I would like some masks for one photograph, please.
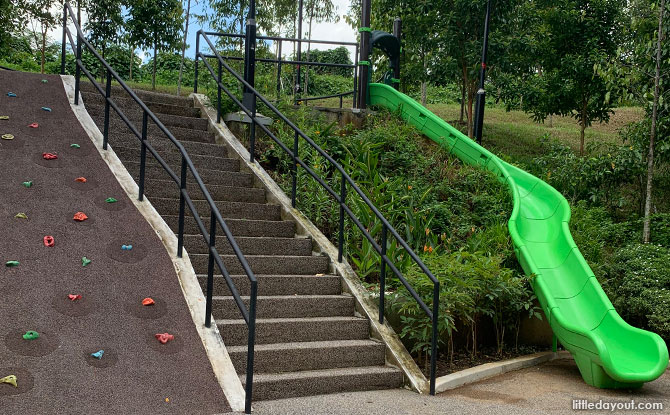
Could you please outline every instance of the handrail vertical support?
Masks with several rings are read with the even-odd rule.
[[[63,27],[62,33],[61,56],[61,75],[65,75],[66,48],[66,38],[67,16],[67,8],[64,2],[63,5],[63,21],[62,19]]]
[[[198,74],[199,66],[200,44],[200,40],[201,28],[196,34],[196,53],[195,58],[194,79],[194,93],[198,93]]]
[[[77,36],[76,49],[77,47],[76,55],[76,59],[75,82],[75,94],[74,101],[75,105],[79,105],[80,80],[81,72],[81,67],[82,63],[81,59],[82,51],[81,42],[80,38],[79,31],[77,31]]]
[[[382,225],[381,248],[381,259],[380,282],[380,287],[379,310],[379,323],[384,324],[385,302],[386,264],[387,244],[387,228],[385,224]]]
[[[183,255],[184,235],[185,199],[184,193],[185,195],[187,184],[187,168],[186,159],[182,156],[181,170],[180,183],[180,203],[179,207],[178,230],[178,244],[177,255],[180,259]]]
[[[439,310],[439,303],[440,285],[438,280],[434,284],[433,300],[432,321],[431,357],[430,366],[430,395],[435,395],[436,371],[436,366],[438,350],[437,344],[438,340]]]
[[[221,87],[222,75],[222,64],[220,60],[218,62],[218,72],[217,95],[217,115],[216,120],[217,124],[221,122],[221,107],[222,91]]]
[[[294,140],[292,164],[292,192],[291,197],[292,207],[295,208],[296,206],[297,178],[298,153],[299,141],[299,136],[297,130],[295,133]]]
[[[277,75],[277,99],[279,102],[281,95],[281,76],[282,62],[281,64],[282,56],[282,42],[283,41],[279,40],[278,50],[278,54],[277,58],[278,62]]]
[[[250,146],[249,150],[250,156],[250,162],[254,164],[255,156],[255,150],[256,128],[256,98],[255,94],[252,94],[250,99],[251,103],[251,109],[250,107],[252,118],[251,122],[249,126],[250,140]]]
[[[357,107],[358,97],[358,87],[359,67],[358,63],[359,59],[359,45],[357,44],[355,48],[355,57],[354,70],[353,103],[352,108],[359,108]]]
[[[213,210],[211,210],[210,221],[209,249],[208,262],[207,286],[206,293],[205,325],[208,329],[211,325],[212,303],[213,291],[213,282],[214,260],[213,250],[216,244],[216,230],[217,220]]]
[[[138,200],[143,202],[145,179],[146,155],[147,127],[148,129],[148,115],[146,111],[143,111],[142,135],[141,146],[140,170],[139,177],[139,185]]]
[[[345,221],[344,212],[345,214],[344,207],[346,204],[346,179],[344,175],[342,175],[341,182],[340,197],[339,220],[338,243],[338,262],[342,263],[343,259],[344,243],[344,219]]]
[[[109,120],[111,89],[111,81],[112,77],[110,72],[108,69],[107,72],[106,86],[105,97],[104,121],[103,134],[103,149],[107,150],[108,146],[109,128]]]
[[[245,393],[245,414],[251,414],[251,409],[253,386],[254,351],[255,347],[255,336],[256,314],[257,290],[257,282],[255,279],[250,281],[249,321],[248,324],[248,343],[246,372]]]

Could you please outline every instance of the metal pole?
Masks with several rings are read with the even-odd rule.
[[[178,244],[177,255],[180,259],[183,254],[184,231],[185,209],[185,196],[187,185],[187,167],[186,160],[184,156],[182,156],[181,170],[180,183],[180,199],[178,225]]]
[[[211,325],[212,302],[213,292],[213,282],[214,260],[214,256],[212,252],[216,244],[216,225],[217,223],[214,211],[212,208],[210,218],[209,252],[208,265],[207,284],[206,297],[205,326],[209,328]]]
[[[216,122],[220,124],[221,118],[221,97],[222,91],[221,87],[222,75],[222,64],[220,60],[218,60],[218,72],[217,93],[217,115]]]
[[[365,109],[367,105],[368,84],[368,80],[370,68],[369,55],[370,57],[370,20],[371,0],[362,0],[362,6],[361,27],[359,30],[361,34],[360,60],[358,62],[360,66],[359,79],[359,88],[358,109]]]
[[[148,125],[148,115],[146,111],[143,111],[142,137],[141,144],[141,157],[140,162],[139,183],[138,200],[143,201],[145,178],[146,154],[147,129]]]
[[[250,3],[246,27],[245,42],[244,80],[252,87],[255,87],[256,38],[256,32],[257,30],[255,16],[255,0],[251,0]],[[256,105],[251,101],[255,101],[255,95],[245,87],[244,90],[243,103],[249,110]]]
[[[198,74],[199,62],[200,44],[199,46],[200,41],[200,37],[202,29],[197,32],[196,37],[196,50],[194,76],[194,93],[197,93],[198,87]]]
[[[485,103],[485,85],[486,69],[487,55],[489,31],[489,27],[491,4],[490,0],[487,3],[484,31],[484,38],[481,63],[481,69],[479,87],[477,93],[475,125],[474,128],[474,134],[478,143],[482,144],[483,122]]]
[[[108,145],[109,127],[110,98],[111,96],[111,72],[107,69],[106,89],[105,94],[106,100],[105,98],[104,120],[103,145],[103,149],[107,150]]]
[[[339,218],[338,246],[338,262],[343,262],[344,240],[344,223],[345,219],[344,214],[345,212],[344,207],[346,204],[346,180],[344,175],[342,175],[341,182],[340,202],[339,213],[340,217]]]
[[[396,89],[396,90],[400,90],[400,57],[402,49],[402,46],[400,46],[399,54],[397,57],[396,62],[394,62],[394,75],[393,75],[395,79],[393,83]],[[399,18],[395,18],[393,25],[393,34],[398,40],[399,45],[402,45],[401,40],[402,42],[402,20]]]
[[[359,68],[358,62],[359,58],[359,45],[356,45],[355,50],[354,76],[353,97],[352,109],[353,108],[357,108],[358,96],[358,90]]]
[[[302,54],[301,50],[302,42],[302,36],[303,6],[303,0],[299,0],[299,5],[298,28],[298,33],[297,40],[298,38],[297,61],[302,62]],[[299,62],[297,66],[297,73],[296,84],[294,87],[294,94],[295,100],[294,104],[298,105],[298,99],[300,98],[301,86],[301,65]]]
[[[431,355],[430,368],[430,374],[429,391],[430,395],[435,395],[436,373],[436,365],[438,350],[437,344],[438,340],[439,302],[439,292],[440,290],[439,281],[434,284],[433,300],[432,321]]]
[[[61,57],[61,75],[65,74],[66,47],[66,37],[67,15],[67,7],[65,1],[63,4],[63,21],[62,19],[63,27],[62,34]]]
[[[380,282],[380,288],[379,311],[379,323],[382,324],[384,323],[385,299],[385,289],[386,263],[385,259],[387,252],[387,228],[384,224],[382,228],[381,245],[381,259]]]
[[[282,61],[281,63],[282,57],[282,42],[283,41],[279,40],[278,50],[278,54],[277,61],[278,59],[277,80],[277,99],[279,102],[281,95],[281,77]]]
[[[77,29],[76,56],[75,83],[75,94],[74,101],[75,105],[79,105],[80,80],[81,72],[81,64],[82,66],[81,58],[82,50],[79,32]],[[76,22],[76,27],[78,27],[80,23]]]

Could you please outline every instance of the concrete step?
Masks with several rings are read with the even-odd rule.
[[[295,222],[291,221],[270,221],[239,219],[224,219],[227,225],[235,237],[240,236],[263,237],[274,237],[291,238],[295,236]],[[184,223],[184,234],[200,235],[201,233],[194,219],[186,215]],[[165,221],[176,234],[178,231],[178,216],[166,215],[162,215]],[[201,218],[208,231],[209,229],[209,214],[203,213],[208,215],[206,218]],[[221,234],[222,230],[218,227],[217,233]]]
[[[193,107],[193,100],[185,96],[180,96],[156,92],[133,89],[136,95],[145,103],[160,103],[188,107]],[[87,93],[92,93],[96,94],[103,99],[101,94],[94,87],[90,82],[84,81],[80,83],[81,92],[85,102]],[[120,86],[112,86],[111,93],[112,98],[117,99],[130,99],[130,97],[126,91]],[[103,84],[98,84],[104,92],[105,88],[104,82]]]
[[[336,295],[341,293],[341,284],[340,277],[335,275],[270,275],[256,274],[258,295],[270,296],[281,295]],[[250,291],[250,284],[247,275],[230,275],[235,287],[241,295],[249,295]],[[213,293],[217,295],[231,295],[230,291],[226,282],[222,275],[213,275]],[[203,292],[206,292],[207,274],[199,274],[198,277]]]
[[[234,218],[258,220],[277,221],[281,220],[280,211],[280,206],[267,204],[236,202],[224,201],[220,201],[215,203],[224,218]],[[173,198],[159,198],[153,197],[150,199],[152,204],[161,215],[179,215],[179,199]],[[204,200],[194,200],[193,203],[196,209],[203,216],[210,211],[210,206],[208,202]]]
[[[329,261],[326,256],[283,256],[261,255],[244,255],[254,274],[307,275],[314,275],[322,273],[327,273]],[[197,274],[206,274],[208,270],[208,254],[189,254],[190,259],[194,269]],[[229,274],[244,274],[244,270],[240,264],[239,259],[234,255],[220,255]],[[220,273],[215,264],[215,273]]]
[[[205,184],[214,184],[238,187],[250,187],[252,184],[252,175],[247,173],[228,171],[222,171],[196,168],[199,174]],[[147,163],[145,167],[145,180],[156,180],[167,181],[172,179],[161,165]],[[139,161],[135,162],[125,161],[124,164],[129,172],[137,181],[139,177]],[[198,188],[189,169],[187,176],[187,184],[188,188]],[[179,177],[180,175],[180,168],[172,171]]]
[[[257,318],[293,318],[316,317],[351,316],[354,312],[354,298],[349,295],[290,295],[286,296],[257,296]],[[218,320],[233,319],[241,316],[240,311],[232,296],[214,296],[213,301],[213,317]],[[249,306],[248,297],[242,297],[245,305]]]
[[[205,169],[227,171],[239,171],[239,160],[235,159],[209,156],[188,154],[197,169]],[[129,147],[114,146],[113,148],[119,158],[123,161],[138,161],[140,157],[140,145],[135,148]],[[180,153],[176,152],[161,152],[157,150],[159,154],[170,166],[173,170],[178,171],[181,167],[182,157]],[[157,164],[159,163],[152,157],[147,157],[147,162]]]
[[[221,186],[209,184],[206,187],[214,201],[224,201],[254,203],[265,203],[266,201],[264,188]],[[175,183],[171,180],[150,180],[145,186],[145,192],[149,197],[168,198],[173,198],[178,197],[179,193],[175,193]],[[195,185],[189,185],[188,190],[189,194],[193,200],[205,200],[204,196],[200,189]]]
[[[308,238],[281,238],[237,237],[236,242],[245,255],[259,255],[263,254],[291,256],[310,256],[312,253],[312,240]],[[208,246],[201,235],[185,235],[184,240],[184,245],[187,249],[190,255],[195,254],[208,254]],[[234,254],[226,236],[217,236],[216,243],[217,251],[221,254]]]
[[[370,340],[340,340],[335,341],[265,344],[256,346],[254,356],[254,373],[276,373],[354,367],[381,366],[385,365],[385,344]],[[245,374],[246,370],[247,346],[229,346],[227,350],[238,373]]]
[[[226,147],[212,143],[207,143],[192,141],[179,141],[190,156],[200,155],[226,158],[228,153]],[[117,130],[110,130],[109,139],[109,144],[114,148],[118,147],[135,148],[139,149],[141,147],[140,140],[125,127],[125,129]],[[163,134],[156,135],[149,135],[148,139],[152,146],[161,154],[171,153],[176,155],[180,155],[176,145]]]
[[[318,395],[357,391],[388,389],[402,387],[403,377],[401,370],[388,366],[370,366],[361,367],[279,373],[262,373],[254,376],[253,387],[253,399],[257,401],[279,399],[293,397]],[[240,378],[244,384],[245,376],[240,374]]]
[[[256,319],[256,344],[324,341],[364,339],[369,339],[369,321],[364,318],[351,316],[347,317],[284,318],[262,319]],[[246,345],[248,337],[247,323],[242,319],[216,320],[216,322],[226,346]]]
[[[172,115],[153,112],[163,124],[169,128],[174,127],[186,128],[204,131],[208,131],[208,120],[203,118],[197,118],[188,116]],[[120,108],[127,118],[134,122],[135,125],[141,125],[143,116],[143,110],[138,106]],[[86,108],[91,117],[104,117],[104,100],[98,101],[86,102]],[[110,118],[118,114],[110,107]]]
[[[205,131],[171,126],[167,128],[170,132],[177,140],[210,143],[214,143],[214,134]],[[110,116],[109,127],[109,131],[113,133],[126,133],[133,134],[131,129],[117,116]],[[167,136],[153,121],[149,120],[147,130],[147,134],[151,136],[158,136],[167,138]],[[91,116],[101,132],[103,132],[104,126],[104,117],[101,115]],[[141,135],[142,122],[132,121],[131,123]],[[113,141],[109,142],[113,144]]]

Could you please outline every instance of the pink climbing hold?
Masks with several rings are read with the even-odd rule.
[[[174,335],[172,335],[166,332],[167,333],[161,333],[155,334],[156,339],[162,344],[167,344],[169,340],[170,341],[174,340]]]
[[[69,294],[68,297],[73,302],[81,299],[83,297],[79,294]]]
[[[84,221],[88,219],[88,217],[85,213],[81,212],[76,212],[73,218],[73,219],[80,222]]]
[[[28,127],[33,128],[38,128],[39,126],[39,124],[37,123],[32,123],[28,125]]]
[[[48,236],[44,236],[43,241],[45,246],[48,247],[53,247],[55,243],[54,237],[49,235]]]
[[[48,160],[53,160],[58,159],[58,156],[54,153],[43,153],[42,155],[43,159]]]

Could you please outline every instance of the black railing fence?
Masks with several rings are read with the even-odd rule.
[[[97,91],[105,98],[103,140],[103,150],[108,148],[110,108],[114,110],[140,142],[139,200],[143,200],[144,196],[146,160],[148,151],[176,184],[180,195],[177,256],[182,257],[183,252],[185,211],[188,207],[209,249],[205,318],[205,327],[211,327],[213,287],[213,276],[215,264],[222,274],[248,327],[248,347],[245,389],[246,393],[245,411],[250,414],[252,397],[257,294],[257,280],[199,174],[183,146],[163,124],[158,118],[121,78],[86,39],[82,31],[78,20],[69,3],[65,1],[62,21],[63,27],[61,74],[65,73],[66,39],[76,54],[75,85],[75,105],[79,105],[80,79],[82,72],[90,80]],[[216,248],[216,235],[220,227],[249,280],[250,284],[249,308],[245,305]],[[156,125],[161,132],[172,142],[181,155],[181,169],[179,173],[174,172],[148,140],[147,130],[150,122]],[[139,130],[121,110],[112,98],[112,79],[117,82],[142,110],[142,125]],[[187,178],[189,172],[198,189],[204,196],[209,206],[210,225],[208,230],[196,209],[187,189]],[[96,82],[95,78],[82,62],[82,47],[86,48],[103,66],[106,71],[106,86],[104,90]],[[76,43],[68,26],[71,23],[76,30]]]
[[[352,69],[353,74],[353,107],[356,107],[358,80],[358,66],[359,44],[354,42],[343,42],[337,41],[315,40],[270,36],[256,36],[257,40],[277,43],[276,56],[274,59],[264,58],[255,58],[255,62],[270,63],[277,65],[277,84],[276,97],[278,101],[282,94],[282,69],[283,65],[296,65],[297,78],[299,81],[302,66],[311,67],[319,67],[342,68]],[[283,59],[283,47],[284,43],[296,44],[299,46],[305,43],[338,46],[347,46],[355,48],[355,62],[351,64],[307,61],[302,60],[300,54],[297,60]],[[292,88],[295,103],[338,97],[338,94],[305,98],[300,98],[301,87],[298,82]],[[245,39],[245,35],[233,33],[202,31],[202,34],[208,36]],[[202,57],[206,58],[215,59],[219,56],[226,60],[235,61],[244,61],[245,57],[222,55],[218,53],[216,54],[203,54]],[[195,82],[194,91],[197,92],[198,64],[196,59],[195,70]],[[199,36],[196,40],[196,49],[200,51]],[[343,92],[344,96],[351,95],[352,92]]]
[[[292,187],[291,194],[292,206],[296,207],[297,177],[297,167],[301,167],[329,193],[339,205],[338,261],[342,263],[344,247],[344,232],[345,214],[358,228],[380,256],[380,277],[379,322],[384,323],[386,272],[387,266],[412,296],[431,321],[432,329],[431,338],[430,393],[435,394],[435,386],[438,332],[439,294],[440,283],[421,260],[365,194],[339,164],[281,112],[265,97],[225,62],[225,58],[218,53],[207,32],[201,30],[197,33],[196,52],[196,68],[200,59],[217,84],[219,91],[219,103],[222,90],[251,120],[249,127],[250,145],[249,150],[251,163],[255,161],[255,131],[257,126],[281,148],[292,159]],[[432,311],[405,278],[392,259],[387,256],[387,248],[391,236],[404,249],[412,260],[433,283],[433,294]],[[308,143],[316,152],[328,162],[341,179],[339,192],[334,189],[307,164],[298,154],[298,144],[301,139]],[[274,133],[257,118],[256,107],[256,99],[266,106],[282,122],[295,132],[293,149],[288,148]],[[379,244],[347,204],[347,189],[353,190],[382,225],[381,241]],[[244,101],[238,98],[221,81],[221,69],[217,73],[206,58],[212,56],[200,52],[199,37],[204,39],[217,61],[219,69],[223,68],[241,84],[246,94],[251,94],[254,99]],[[251,108],[247,107],[247,102],[251,102]]]

